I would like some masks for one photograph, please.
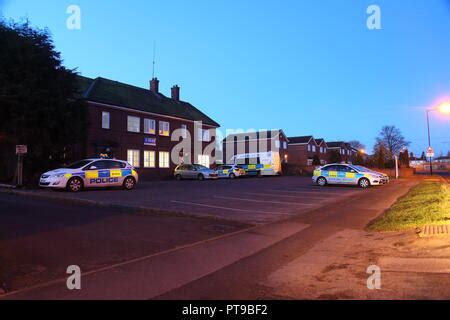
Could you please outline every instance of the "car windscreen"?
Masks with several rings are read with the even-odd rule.
[[[357,165],[352,165],[352,167],[359,171],[369,172],[373,171],[365,167]]]
[[[82,160],[71,164],[70,165],[65,167],[65,168],[70,169],[76,169],[81,168],[88,164],[92,162],[91,160]]]

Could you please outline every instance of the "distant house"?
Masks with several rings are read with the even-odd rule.
[[[327,142],[328,148],[328,161],[330,162],[334,162],[337,154],[339,156],[342,163],[353,163],[353,162],[356,158],[357,152],[359,151],[354,148],[348,143],[341,141],[337,141],[335,142]]]
[[[319,145],[312,135],[307,136],[288,137],[289,143],[289,163],[300,165],[312,165],[314,157],[320,151],[320,147]]]
[[[435,160],[436,162],[443,163],[450,163],[450,156],[439,156],[441,157],[437,157]]]
[[[287,162],[288,152],[287,154],[289,140],[281,129],[276,130],[267,130],[239,133],[230,134],[222,141],[223,163],[229,163],[230,159],[237,155],[242,154],[265,152],[273,151],[274,152],[279,152],[281,161]]]
[[[324,165],[328,163],[328,145],[325,141],[324,139],[320,138],[319,139],[315,139],[317,146],[317,155],[320,161],[321,165]]]
[[[210,154],[203,154],[204,148],[214,142],[215,132],[220,125],[191,104],[180,99],[180,88],[176,86],[171,87],[171,98],[167,97],[159,92],[159,81],[156,77],[151,80],[149,89],[139,87],[99,77],[95,79],[80,77],[81,97],[88,103],[88,118],[89,122],[86,141],[79,153],[79,157],[96,157],[103,156],[125,160],[137,168],[142,177],[159,177],[170,176],[175,166],[182,162],[199,163],[208,166],[213,162]],[[191,150],[181,152],[174,160],[171,156],[172,150],[180,141],[191,136]],[[179,141],[172,141],[171,136],[173,131],[180,128],[181,136]],[[195,150],[192,145],[196,142],[201,145],[200,150]],[[203,124],[199,127],[193,125],[199,120]]]

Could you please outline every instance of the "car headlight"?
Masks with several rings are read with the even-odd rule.
[[[61,178],[65,176],[65,174],[55,174],[57,175],[52,175],[53,178]]]

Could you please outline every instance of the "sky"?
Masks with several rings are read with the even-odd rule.
[[[263,1],[249,0],[150,0],[95,0],[0,0],[0,13],[4,18],[17,20],[28,18],[33,26],[49,29],[67,67],[76,68],[83,76],[107,78],[146,88],[152,76],[153,51],[157,52],[155,72],[160,81],[160,92],[170,96],[170,87],[175,84],[181,85],[181,99],[190,102],[221,124],[222,129],[282,129],[289,136],[313,135],[328,141],[360,140],[370,152],[382,125],[396,125],[411,143],[410,150],[419,155],[427,146],[426,110],[450,98],[450,1],[446,0],[267,0]],[[450,116],[430,112],[432,143],[437,155],[450,151]],[[374,3],[381,9],[381,30],[368,30],[366,22],[369,16],[366,9]],[[65,23],[69,16],[66,9],[71,5],[78,5],[81,11],[81,29],[69,30]]]

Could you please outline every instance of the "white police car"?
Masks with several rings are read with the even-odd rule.
[[[362,166],[345,164],[329,164],[315,170],[312,178],[313,182],[321,186],[324,186],[328,184],[344,184],[357,185],[363,188],[367,188],[371,186],[385,184],[389,182],[389,177],[385,174],[371,170]]]
[[[127,190],[133,189],[138,181],[138,175],[135,169],[125,161],[109,159],[86,159],[74,163],[66,167],[47,172],[41,175],[39,183],[39,187],[58,189],[66,189],[72,192],[78,192],[84,188],[97,187],[110,187],[121,186]]]
[[[245,170],[241,167],[239,165],[233,164],[229,165],[225,164],[218,167],[214,170],[217,172],[219,178],[226,178],[233,179],[239,177],[245,176]]]

